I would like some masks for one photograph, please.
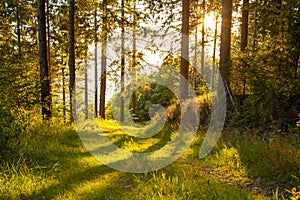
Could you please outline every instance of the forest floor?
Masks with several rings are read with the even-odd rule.
[[[101,163],[87,151],[74,127],[59,126],[54,122],[47,124],[36,124],[24,136],[20,144],[18,156],[13,156],[6,161],[1,162],[0,169],[0,199],[144,199],[245,199],[288,199],[291,195],[286,191],[300,184],[299,178],[300,154],[300,136],[295,133],[269,133],[267,137],[260,137],[247,131],[225,130],[214,149],[204,159],[199,159],[198,153],[205,134],[199,133],[189,149],[177,161],[162,169],[153,172],[136,174],[123,172],[112,169]],[[147,149],[160,141],[166,142],[165,131],[150,140],[140,139],[134,140],[125,133],[135,129],[126,127],[122,130],[113,121],[100,121],[102,128],[107,135],[117,146],[138,152]]]

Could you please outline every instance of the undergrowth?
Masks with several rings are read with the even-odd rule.
[[[233,130],[224,133],[211,153],[204,159],[198,159],[198,152],[203,139],[204,133],[199,133],[191,146],[180,159],[163,169],[151,173],[133,174],[116,171],[104,165],[88,153],[76,132],[76,127],[65,125],[59,120],[54,118],[48,122],[44,122],[37,118],[31,118],[31,122],[21,136],[17,155],[2,160],[0,167],[0,199],[156,199],[266,199],[270,198],[277,199],[285,198],[281,190],[275,190],[279,186],[289,191],[291,198],[296,199],[298,194],[297,185],[299,181],[294,177],[299,177],[299,147],[297,143],[293,143],[291,139],[298,140],[298,135],[289,136],[275,135],[266,141],[250,133],[243,133]],[[100,126],[108,137],[117,145],[129,151],[142,152],[156,150],[173,138],[168,129],[163,129],[161,133],[156,135],[149,139],[134,139],[126,133],[142,127],[120,127],[113,121],[100,121]],[[259,194],[246,189],[251,185],[264,189],[272,185],[272,194],[265,193]]]

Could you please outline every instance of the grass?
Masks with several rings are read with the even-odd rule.
[[[269,194],[262,195],[251,191],[248,187],[254,185],[263,189],[273,184],[288,189],[299,183],[292,175],[299,176],[300,159],[298,143],[299,139],[297,135],[289,136],[293,139],[276,134],[267,142],[249,133],[242,134],[233,130],[224,133],[214,149],[206,158],[200,160],[197,156],[204,134],[198,134],[192,145],[180,159],[163,169],[148,173],[134,174],[117,171],[102,164],[86,150],[74,128],[63,125],[57,121],[47,123],[37,122],[32,124],[23,136],[19,151],[19,156],[13,156],[5,161],[1,161],[0,178],[0,199],[150,199],[246,199],[268,199]],[[118,146],[129,151],[141,152],[154,151],[167,143],[174,136],[167,131],[164,131],[148,139],[138,139],[126,134],[141,127],[120,127],[113,121],[100,121],[100,126],[104,134]],[[279,191],[277,195],[274,199],[281,195]]]

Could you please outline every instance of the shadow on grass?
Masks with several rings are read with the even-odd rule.
[[[52,185],[37,192],[37,190],[31,197],[30,195],[29,199],[53,199],[59,195],[66,195],[77,187],[89,181],[91,181],[102,178],[100,177],[106,174],[111,173],[115,170],[102,165],[101,166],[97,166],[89,168],[83,171],[76,173],[72,173],[68,176],[64,176],[57,184],[53,185]]]
[[[76,194],[85,193],[85,191],[80,187],[90,187],[94,182],[103,183],[97,186],[99,191],[93,192],[96,197],[103,198],[110,195],[112,191],[118,192],[119,185],[115,179],[110,179],[111,174],[119,173],[117,171],[106,166],[97,161],[84,147],[79,137],[76,132],[72,132],[62,137],[58,144],[54,145],[52,140],[47,141],[43,141],[37,151],[29,151],[27,157],[37,161],[38,165],[46,166],[46,169],[42,169],[47,179],[54,180],[55,184],[47,185],[41,189],[33,192],[31,196],[27,197],[29,199],[54,199],[58,197],[62,197]],[[55,166],[55,163],[58,163],[56,169],[50,171],[51,166]],[[79,193],[77,192],[78,188],[81,189]],[[87,191],[94,188],[87,188]],[[85,197],[89,197],[87,193]],[[103,177],[108,176],[110,177]]]
[[[61,196],[63,197],[68,195],[77,194],[76,190],[82,186],[89,186],[90,183],[95,182],[104,182],[98,186],[99,190],[108,192],[99,193],[99,198],[105,195],[109,195],[111,190],[118,192],[119,185],[114,183],[111,179],[107,177],[103,179],[102,177],[117,173],[116,171],[98,162],[85,148],[76,131],[68,131],[66,132],[48,136],[42,135],[37,135],[28,141],[28,145],[24,148],[22,153],[28,162],[28,166],[39,170],[33,173],[41,173],[43,181],[48,179],[50,183],[44,185],[39,189],[32,192],[31,195],[24,197],[26,199],[54,199]],[[83,193],[86,191],[80,191]]]
[[[279,138],[272,140],[268,141],[264,141],[260,138],[253,135],[229,134],[224,137],[226,142],[231,144],[238,152],[243,165],[246,167],[248,175],[253,179],[255,183],[264,186],[276,188],[281,186],[285,189],[289,189],[296,184],[295,179],[293,175],[299,176],[300,156],[300,149],[294,146],[291,146],[288,141],[282,141],[283,138]]]

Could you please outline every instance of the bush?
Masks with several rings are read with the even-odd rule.
[[[16,151],[13,150],[16,150],[18,143],[17,141],[21,133],[21,125],[17,121],[10,111],[0,108],[0,158],[5,157],[9,154]]]

